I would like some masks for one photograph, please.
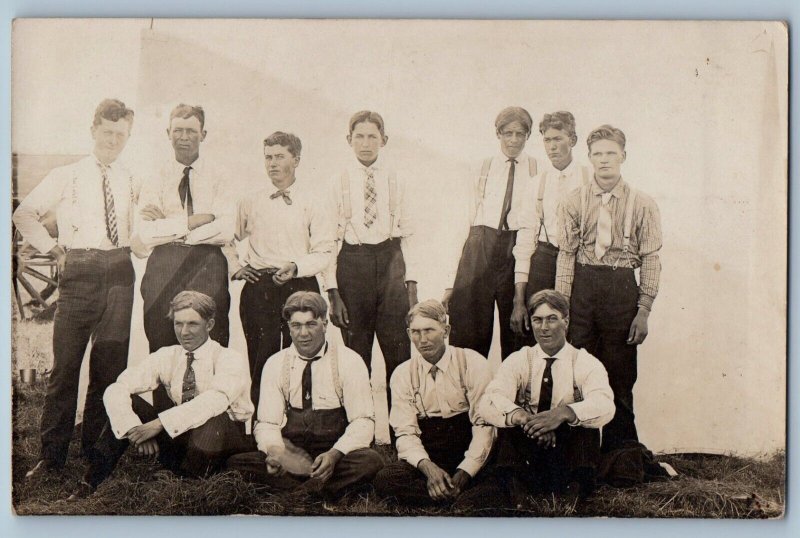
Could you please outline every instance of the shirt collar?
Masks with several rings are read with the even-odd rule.
[[[383,160],[379,154],[378,158],[370,166],[366,166],[356,159],[356,164],[355,162],[356,168],[360,171],[365,171],[369,168],[375,171],[382,169],[383,165]]]
[[[579,167],[576,162],[574,155],[570,163],[563,170],[559,170],[548,160],[549,165],[552,171],[556,174],[560,176],[562,173],[568,177],[572,176]]]
[[[623,197],[625,189],[625,182],[621,176],[618,182],[610,192],[613,196],[619,199]],[[591,182],[592,192],[593,195],[600,195],[606,192],[599,185],[594,177],[593,177]]]
[[[198,157],[193,163],[189,165],[192,170],[191,175],[193,178],[194,173],[198,173],[202,174],[205,163],[202,152]],[[186,166],[176,160],[173,155],[171,162],[171,166],[174,171],[173,176],[177,175],[178,179],[180,179]]]
[[[195,361],[204,359],[210,357],[213,350],[213,341],[210,337],[204,343],[193,351]],[[185,356],[188,351],[181,347],[182,353]]]
[[[571,357],[569,353],[573,347],[567,341],[564,346],[553,356],[547,355],[543,350],[539,344],[536,344],[535,351],[536,349],[536,357],[543,360],[549,357],[553,357],[559,360]]]
[[[527,153],[523,150],[515,159],[517,163],[516,162],[517,167],[523,164],[527,165],[529,157]],[[503,163],[508,164],[510,157],[506,156],[502,151],[503,150],[498,150],[496,157],[498,159]]]
[[[321,353],[316,354],[314,357],[306,357],[300,354],[300,353],[295,346],[294,343],[291,345],[291,349],[294,355],[300,360],[305,362],[318,357],[320,358],[324,357],[327,353],[329,349],[329,344],[327,339],[321,350]]]
[[[93,151],[89,157],[90,161],[91,159],[95,164],[96,166],[100,167],[104,167],[109,170],[113,169],[114,165],[115,165],[116,161],[113,162],[109,164],[105,164],[101,162],[97,156],[96,156]]]
[[[271,195],[278,192],[282,190],[291,194],[293,194],[299,191],[301,185],[298,179],[296,177],[295,180],[290,186],[285,189],[279,189],[270,181],[269,185],[267,189],[268,193]]]
[[[438,370],[442,371],[446,371],[451,362],[452,350],[451,346],[446,345],[443,356],[436,364]],[[427,375],[433,365],[424,358],[416,350],[415,353],[421,366],[423,374]]]

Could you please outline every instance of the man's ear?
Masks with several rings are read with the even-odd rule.
[[[202,130],[200,134],[200,141],[203,142],[207,134],[207,132],[206,130]]]
[[[207,321],[207,327],[209,332],[212,330],[215,325],[215,318],[212,317],[212,318]]]
[[[570,138],[570,146],[572,147],[576,146],[577,142],[577,135],[573,134]]]
[[[622,158],[621,162],[624,163],[626,159],[626,153],[623,149],[622,154]]]
[[[388,140],[388,136],[386,135],[385,134],[382,138],[382,142],[381,147],[383,147],[387,144]]]
[[[351,145],[352,143],[352,135],[350,134],[349,133],[346,137],[346,138],[348,145]]]
[[[450,324],[446,324],[444,328],[444,337],[445,339],[448,338],[451,330],[451,326]]]

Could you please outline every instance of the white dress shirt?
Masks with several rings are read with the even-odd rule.
[[[289,398],[290,406],[302,410],[302,374],[306,364],[293,344],[268,358],[263,370],[257,419],[253,432],[259,450],[268,455],[270,447],[285,447],[281,432],[286,422],[286,399],[283,393],[282,372],[284,360],[290,360]],[[374,411],[372,393],[367,370],[362,358],[354,351],[342,345],[337,345],[337,350],[339,365],[338,369],[343,396],[344,407],[349,424],[342,435],[332,447],[345,454],[357,449],[368,448],[374,436]],[[342,408],[333,381],[331,359],[333,346],[329,342],[324,356],[312,363],[312,409],[318,410]]]
[[[574,380],[584,399],[576,403],[574,398],[572,358],[575,348],[567,342],[557,354],[551,368],[553,383],[551,409],[567,404],[575,413],[577,421],[569,425],[593,428],[600,428],[611,420],[615,413],[612,390],[609,385],[607,373],[602,363],[584,349],[579,350],[575,363]],[[531,409],[537,409],[540,389],[547,356],[537,344],[533,349],[533,367],[529,369],[528,351],[532,348],[525,346],[502,362],[479,405],[479,412],[486,421],[498,427],[508,427],[507,418],[520,406],[516,401],[518,392],[523,386],[530,395]]]
[[[187,208],[183,207],[178,190],[185,166],[173,159],[163,167],[156,179],[143,185],[138,207],[142,208],[152,204],[159,208],[167,218],[150,221],[143,219],[139,213],[137,217],[137,228],[142,242],[149,248],[176,241],[182,241],[189,245],[206,244],[221,246],[228,244],[233,239],[233,201],[224,177],[200,156],[191,166],[190,177],[190,189],[192,197],[194,214],[214,214],[215,220],[190,231],[188,227],[188,217]]]
[[[389,168],[379,159],[369,167],[374,171],[376,194],[377,217],[368,229],[364,224],[364,193],[368,169],[357,160],[346,169],[350,188],[351,224],[346,226],[341,180],[342,174],[337,174],[331,178],[331,199],[334,210],[338,233],[337,237],[353,245],[364,244],[377,244],[392,238],[400,238],[400,244],[406,266],[405,281],[417,281],[420,274],[419,263],[414,245],[414,223],[411,214],[411,201],[407,183],[399,173],[396,177],[396,212],[393,226],[390,231],[389,178]],[[337,256],[338,252],[335,248],[329,265],[325,273],[325,281],[328,288],[339,287],[336,278]]]
[[[165,387],[170,398],[176,406],[160,413],[159,417],[166,432],[174,438],[189,430],[200,426],[226,410],[232,420],[244,422],[250,419],[254,410],[250,395],[250,378],[247,358],[235,351],[222,346],[217,342],[209,339],[194,351],[193,367],[195,374],[197,396],[188,402],[182,402],[183,380],[187,365],[186,350],[179,345],[166,346],[151,354],[143,361],[123,371],[115,382],[106,389],[103,399],[114,434],[121,440],[131,428],[143,424],[132,409],[130,396],[151,391],[161,385]]]
[[[472,439],[462,461],[458,467],[473,477],[480,471],[489,455],[494,441],[496,430],[481,419],[478,414],[477,406],[491,377],[491,370],[486,359],[472,349],[465,349],[466,368],[463,387],[453,347],[447,346],[443,355],[436,365],[439,370],[435,379],[430,375],[431,364],[415,352],[411,359],[399,365],[391,376],[392,405],[389,420],[397,438],[398,458],[417,468],[420,461],[430,458],[420,438],[421,432],[418,419],[426,416],[448,418],[468,411],[472,429]],[[416,368],[419,375],[420,384],[419,391],[424,411],[416,403],[411,378],[411,368]]]
[[[297,265],[297,277],[307,277],[316,275],[327,267],[335,246],[335,224],[332,212],[325,199],[321,199],[308,185],[301,181],[295,181],[286,191],[293,203],[287,205],[282,196],[270,197],[279,190],[272,185],[239,201],[235,237],[238,241],[249,238],[249,245],[242,264],[248,264],[255,269],[280,268],[291,261]]]
[[[538,241],[548,242],[558,248],[558,208],[566,195],[583,184],[584,177],[588,180],[593,178],[587,167],[579,164],[573,159],[562,172],[550,164],[535,177],[522,198],[522,208],[518,218],[519,228],[513,253],[515,258],[515,282],[527,282],[531,256],[534,254]],[[544,229],[540,229],[540,216],[537,210],[538,191],[543,177],[545,181],[545,187],[542,204],[544,212]]]
[[[79,248],[108,250],[116,248],[108,237],[106,226],[105,199],[100,161],[92,154],[72,164],[53,169],[31,192],[14,211],[13,220],[25,240],[42,253],[47,253],[58,244],[67,249]],[[132,208],[138,195],[141,185],[124,165],[115,162],[107,166],[107,175],[114,200],[118,234],[118,247],[129,246],[132,224]],[[55,211],[58,225],[58,239],[53,239],[39,220],[47,211]]]
[[[482,164],[471,171],[470,184],[468,195],[468,220],[458,227],[459,236],[454,240],[454,250],[451,256],[451,264],[448,270],[449,282],[454,282],[464,243],[472,226],[485,226],[496,229],[500,222],[508,179],[510,164],[507,156],[500,152],[492,158],[482,198],[480,190],[480,180]],[[523,151],[516,159],[511,208],[507,217],[508,230],[520,230],[520,219],[523,209],[523,198],[533,180],[530,175],[531,158]]]

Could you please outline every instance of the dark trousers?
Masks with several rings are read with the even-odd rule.
[[[503,428],[498,430],[497,456],[494,474],[505,494],[512,498],[521,493],[563,493],[570,482],[579,482],[587,495],[594,489],[600,449],[600,439],[599,430],[562,424],[556,431],[556,446],[551,448],[541,448],[536,441],[528,438],[521,427]]]
[[[263,367],[268,358],[281,349],[289,346],[291,342],[288,326],[282,318],[282,310],[287,298],[296,291],[307,291],[320,292],[316,277],[295,278],[280,286],[273,281],[272,274],[265,271],[261,275],[259,281],[255,283],[246,282],[240,295],[240,315],[247,346],[252,381],[251,388],[251,397],[257,411]]]
[[[501,354],[503,359],[523,346],[526,341],[513,333],[510,326],[510,319],[513,308],[514,288],[514,260],[512,251],[516,236],[516,231],[505,231],[498,233],[496,229],[484,226],[473,226],[465,243],[459,263],[449,310],[451,329],[449,341],[451,345],[473,349],[487,358],[490,349],[494,324],[494,308],[496,302],[499,315]]]
[[[557,259],[559,249],[552,244],[540,241],[534,253],[531,258],[528,281],[525,293],[525,299],[526,305],[531,296],[542,290],[555,288],[556,269]],[[532,330],[525,334],[525,345],[533,347],[537,342]]]
[[[637,313],[638,289],[632,269],[582,265],[576,263],[571,298],[570,313],[569,340],[573,346],[585,349],[602,362],[607,371],[610,385],[614,393],[615,417],[603,428],[603,450],[612,450],[619,447],[624,440],[639,441],[634,420],[633,387],[637,378],[637,346],[626,344],[631,324]]]
[[[409,310],[408,294],[405,285],[405,264],[398,239],[392,239],[376,245],[352,245],[345,242],[338,256],[337,276],[339,291],[349,316],[349,326],[342,334],[345,344],[360,354],[370,372],[373,343],[376,335],[386,363],[386,380],[387,392],[392,373],[399,364],[410,358],[410,342],[406,332],[405,318]]]
[[[368,448],[355,450],[345,455],[337,464],[331,477],[323,484],[309,484],[313,479],[288,473],[279,476],[267,474],[264,454],[258,451],[252,451],[231,456],[225,465],[225,470],[238,470],[246,479],[268,485],[279,492],[291,491],[307,483],[312,488],[317,487],[322,494],[329,497],[337,498],[352,488],[370,483],[376,474],[383,466],[383,460],[377,452]],[[288,407],[287,412],[287,420],[281,435],[295,446],[305,451],[313,459],[322,453],[330,449],[344,432],[348,423],[346,413],[343,408],[323,410],[305,410]]]
[[[178,344],[173,326],[168,317],[170,302],[179,292],[189,290],[201,292],[213,298],[216,304],[215,324],[209,336],[227,348],[229,340],[229,321],[230,295],[228,289],[228,271],[227,260],[219,247],[210,245],[187,246],[174,244],[156,246],[148,259],[146,270],[141,282],[141,289],[144,305],[144,327],[151,354],[162,347]],[[153,393],[154,406],[162,409],[172,403],[163,387],[159,387]]]
[[[456,472],[472,439],[472,426],[467,412],[445,419],[440,417],[419,419],[418,423],[421,431],[420,439],[430,459],[452,477]],[[427,489],[427,480],[422,472],[405,461],[400,460],[387,465],[377,474],[373,482],[376,492],[382,497],[393,498],[404,504],[415,505],[424,505],[433,503]],[[476,481],[470,480],[468,487],[473,486]]]
[[[245,435],[245,427],[244,423],[231,420],[226,411],[208,420],[201,426],[190,430],[172,439],[165,431],[160,432],[155,438],[159,446],[158,458],[160,463],[180,476],[203,477],[218,470],[232,454],[252,450],[255,446],[253,439]],[[127,439],[117,440],[107,420],[99,440],[89,452],[89,464],[84,479],[95,488],[106,479],[113,471],[129,444]],[[132,408],[143,424],[158,418],[158,410],[138,396],[132,396]]]
[[[127,366],[127,361],[135,276],[128,248],[120,248],[108,251],[89,249],[73,249],[67,253],[65,269],[59,276],[59,291],[53,331],[54,362],[47,389],[41,423],[41,457],[62,466],[65,462],[76,416],[80,369],[87,345],[92,340],[89,373],[89,384],[83,416],[82,445],[84,453],[96,442],[106,418],[102,397],[105,390]]]

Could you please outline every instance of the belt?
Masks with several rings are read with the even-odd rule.
[[[260,276],[275,275],[279,270],[278,268],[268,267],[270,268],[259,269],[255,270],[259,273]]]
[[[548,242],[539,241],[537,244],[536,250],[544,254],[548,254],[554,256],[556,256],[559,252],[559,247],[556,246]]]

